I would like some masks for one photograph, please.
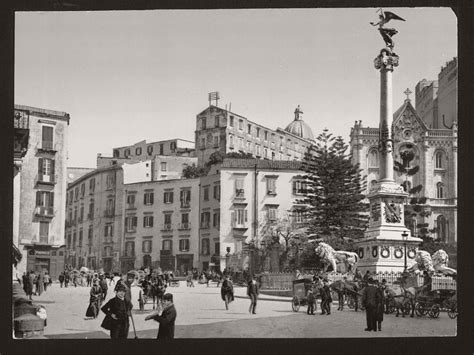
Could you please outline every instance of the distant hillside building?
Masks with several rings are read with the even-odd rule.
[[[15,124],[27,131],[28,137],[28,145],[22,160],[19,185],[15,187],[16,191],[14,205],[18,214],[18,219],[14,218],[14,239],[23,255],[23,261],[17,266],[20,273],[27,271],[47,271],[55,280],[64,267],[64,230],[67,176],[67,154],[69,122],[70,118],[68,113],[20,105],[14,105]]]

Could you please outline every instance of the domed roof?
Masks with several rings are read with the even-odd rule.
[[[314,136],[311,129],[308,124],[307,124],[300,118],[300,114],[304,113],[301,110],[299,104],[298,106],[295,110],[295,117],[293,121],[285,128],[285,131],[289,132],[297,136],[310,140],[314,140]]]

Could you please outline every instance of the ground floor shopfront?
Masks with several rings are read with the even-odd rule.
[[[65,262],[65,246],[61,246],[61,247],[43,244],[28,244],[23,246],[26,250],[27,257],[26,264],[26,270],[29,271],[41,272],[45,271],[49,274],[53,281],[58,279],[59,274],[64,270]]]

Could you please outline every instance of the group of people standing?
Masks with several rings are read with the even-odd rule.
[[[43,271],[39,272],[29,271],[28,273],[24,272],[22,276],[22,283],[23,289],[30,300],[32,299],[32,295],[36,295],[41,296],[42,293],[46,291],[48,287],[52,284],[52,279],[48,273],[49,272]]]

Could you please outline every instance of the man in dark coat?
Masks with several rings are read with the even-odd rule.
[[[152,319],[160,323],[157,339],[174,339],[175,319],[176,321],[177,313],[173,303],[173,295],[167,292],[163,297],[163,303],[164,307],[161,315],[157,312],[151,314],[146,317],[145,320],[149,320]]]
[[[379,297],[379,293],[378,289],[374,285],[374,281],[371,277],[368,280],[368,286],[364,288],[362,298],[362,305],[366,308],[366,312],[367,328],[365,328],[365,331],[377,331],[376,322],[376,308],[378,303]]]
[[[108,288],[107,281],[104,276],[105,275],[100,275],[99,280],[99,285],[102,291],[102,300],[105,300],[107,295]]]
[[[384,281],[386,282],[385,278],[380,285],[378,285],[377,289],[378,293],[377,302],[375,313],[375,318],[378,331],[381,331],[381,325],[383,321],[385,298],[384,296],[386,287]]]
[[[67,288],[70,281],[70,279],[69,272],[65,272],[65,278],[64,283],[65,281],[65,287]]]
[[[249,309],[249,313],[256,314],[256,310],[257,300],[259,293],[259,286],[256,280],[256,279],[255,275],[252,275],[252,279],[248,284],[247,290],[247,294],[250,298],[251,302]]]
[[[62,289],[63,285],[65,279],[64,272],[61,272],[58,278],[59,278],[60,286]]]
[[[331,292],[329,287],[329,283],[327,279],[324,279],[323,283],[323,287],[320,289],[321,299],[321,310],[322,310],[321,314],[324,315],[324,314],[329,315],[331,314],[331,308],[330,304],[332,301]]]

